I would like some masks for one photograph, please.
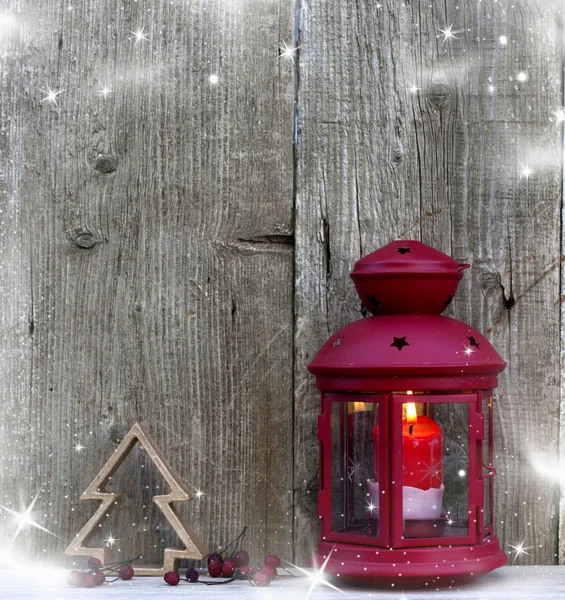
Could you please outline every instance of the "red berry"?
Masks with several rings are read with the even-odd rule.
[[[267,586],[271,583],[271,579],[265,571],[259,570],[254,574],[253,579],[255,585],[262,587]]]
[[[102,585],[105,581],[105,575],[102,571],[98,571],[94,573],[95,586],[96,585],[97,586]]]
[[[168,571],[164,576],[164,581],[168,584],[174,586],[178,585],[179,581],[180,581],[180,577],[177,572],[172,571]]]
[[[87,588],[90,588],[95,587],[96,583],[95,582],[95,578],[94,574],[90,573],[88,573],[83,576],[82,581],[82,585]]]
[[[102,564],[102,563],[99,559],[94,557],[90,557],[87,562],[87,567],[91,569],[98,569]]]
[[[236,568],[236,564],[235,559],[231,558],[232,557],[228,557],[224,559],[222,566],[222,575],[229,578],[233,577]]]
[[[236,562],[236,566],[239,567],[246,565],[245,566],[249,564],[249,554],[245,551],[241,550],[236,553],[234,557]]]
[[[131,580],[134,575],[134,569],[130,566],[132,565],[124,565],[119,568],[118,572],[119,576],[122,580]]]
[[[269,555],[267,556],[266,556],[264,561],[265,565],[271,566],[272,567],[277,568],[281,565],[281,561],[279,557],[275,555]]]
[[[197,570],[193,568],[188,568],[185,575],[188,582],[197,582],[199,578],[199,574]]]
[[[73,571],[70,571],[67,577],[67,582],[69,585],[76,586],[80,585],[82,582],[82,576],[80,572],[76,570],[71,570]]]
[[[250,569],[248,565],[243,565],[239,567],[238,567],[236,571],[236,576],[240,579],[248,579],[249,577]]]
[[[210,564],[210,561],[215,561],[220,563],[223,562],[223,558],[222,558],[221,554],[217,553],[211,553],[207,558],[207,564]]]
[[[217,577],[221,575],[222,571],[222,562],[217,561],[212,559],[213,560],[208,560],[208,572],[211,577]]]
[[[273,566],[269,565],[264,565],[260,570],[260,572],[263,572],[267,574],[271,580],[276,578],[277,574],[277,571]]]

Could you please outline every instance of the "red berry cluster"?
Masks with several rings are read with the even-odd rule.
[[[106,581],[111,582],[115,581],[119,579],[126,580],[130,580],[134,575],[134,568],[130,565],[141,557],[137,556],[135,558],[122,562],[103,565],[99,559],[92,557],[88,558],[86,568],[81,570],[73,570],[68,574],[67,583],[73,586],[90,588],[101,585]]]
[[[256,568],[249,568],[250,557],[248,553],[241,548],[247,527],[245,527],[240,535],[221,552],[215,552],[207,556],[208,573],[212,578],[225,577],[226,581],[211,582],[199,581],[199,572],[193,568],[188,569],[185,575],[188,582],[195,583],[203,583],[209,585],[213,585],[229,583],[237,579],[249,580],[252,585],[263,586],[268,586],[277,575],[277,569],[281,564],[281,560],[275,555],[269,555],[265,558],[263,566]],[[164,580],[170,585],[177,586],[181,579],[178,573],[172,571],[165,573]],[[232,555],[228,554],[229,549],[238,550]]]

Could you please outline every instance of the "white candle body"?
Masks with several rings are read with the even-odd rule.
[[[409,486],[403,486],[402,492],[403,520],[431,519],[437,519],[441,517],[441,512],[444,486],[443,484],[438,488],[432,488],[425,490]],[[379,511],[380,485],[373,479],[367,480],[369,488],[369,492],[372,505],[376,507],[372,511],[372,515],[378,517]]]

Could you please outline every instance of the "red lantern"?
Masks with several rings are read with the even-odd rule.
[[[493,531],[493,496],[494,456],[493,427],[493,390],[505,363],[484,336],[465,323],[440,315],[452,300],[467,264],[460,264],[444,254],[417,241],[395,241],[359,260],[351,275],[363,303],[374,316],[350,324],[328,339],[308,368],[315,376],[322,395],[318,429],[320,452],[319,516],[321,529],[319,545],[312,563],[337,578],[361,583],[401,587],[444,586],[467,582],[508,562]]]

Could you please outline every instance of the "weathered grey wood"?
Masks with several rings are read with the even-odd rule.
[[[297,176],[296,327],[296,487],[300,489],[297,507],[297,555],[303,558],[311,551],[316,529],[315,515],[317,458],[315,431],[319,397],[305,366],[331,332],[363,314],[348,275],[358,257],[396,238],[420,239],[474,266],[464,279],[450,314],[484,331],[509,364],[497,392],[496,434],[497,438],[496,527],[506,551],[525,540],[532,564],[557,562],[558,492],[555,478],[545,476],[534,469],[532,450],[544,450],[543,464],[557,467],[559,390],[559,288],[561,135],[550,112],[561,107],[560,31],[555,5],[537,0],[516,2],[408,3],[368,1],[329,3],[314,0],[304,5],[301,15],[299,111],[300,121]],[[528,178],[521,176],[521,164],[536,171]],[[441,30],[453,32],[454,38],[446,37]]]
[[[344,587],[336,590],[319,584],[310,592],[312,580],[299,571],[291,569],[296,577],[285,576],[284,572],[267,589],[251,586],[247,581],[235,581],[228,585],[210,586],[205,589],[205,597],[217,600],[237,598],[241,600],[259,600],[267,597],[276,600],[286,600],[290,597],[304,598],[308,596],[314,600],[334,600],[346,598],[353,600],[435,600],[439,598],[463,600],[507,600],[511,598],[517,600],[546,600],[550,598],[561,598],[565,596],[565,567],[508,566],[488,574],[475,583],[454,589],[425,590],[411,591]],[[88,590],[88,594],[66,585],[67,572],[60,570],[36,571],[41,578],[25,579],[16,569],[0,570],[0,598],[24,600],[40,598],[44,599],[85,598],[92,600],[104,600],[108,598],[124,600],[134,597],[142,599],[170,597],[177,598],[195,594],[195,590],[188,591],[186,585],[181,584],[177,587],[166,587],[161,578],[135,578],[129,582],[118,582],[114,585]]]
[[[38,520],[62,540],[33,528],[18,537],[16,547],[55,560],[96,507],[77,500],[134,421],[141,418],[162,450],[189,485],[206,493],[186,514],[189,522],[211,548],[226,544],[248,523],[247,548],[257,557],[268,551],[290,556],[292,524],[292,195],[293,63],[279,58],[279,48],[293,37],[293,2],[261,0],[186,2],[143,0],[136,2],[24,2],[1,0],[0,12],[11,11],[19,24],[9,38],[1,38],[2,237],[2,311],[0,392],[2,400],[3,467],[0,474],[1,504],[18,510],[42,490],[36,505]],[[157,481],[139,453],[131,457],[130,470],[116,476],[116,487],[125,487],[131,502],[111,533],[120,539],[121,555],[142,551],[148,561],[159,560],[161,541],[176,542],[150,500]],[[150,534],[128,524],[138,509],[150,525]],[[15,528],[8,513],[1,512],[2,537],[9,540]],[[58,93],[55,104],[45,100],[49,88]],[[147,39],[136,40],[133,33],[142,30]]]

